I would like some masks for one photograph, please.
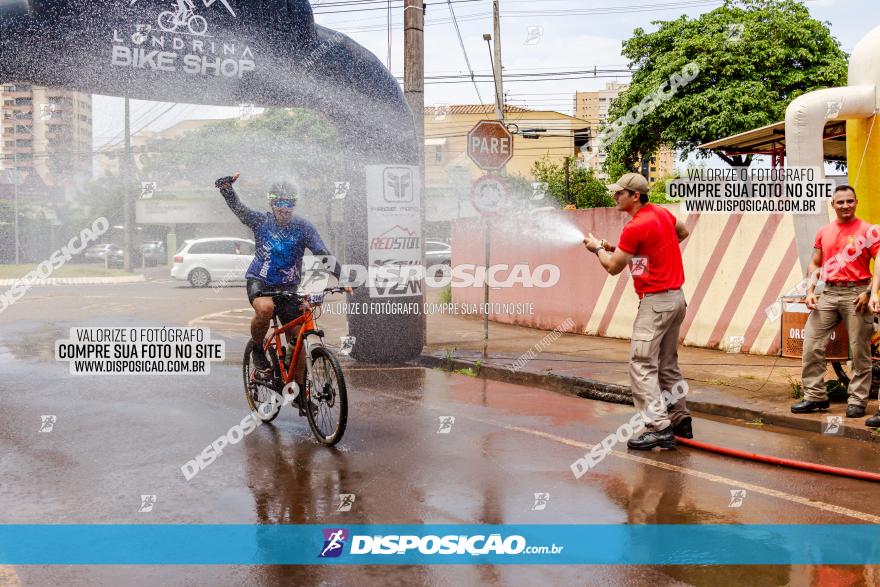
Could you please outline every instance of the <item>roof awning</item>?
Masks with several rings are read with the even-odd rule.
[[[785,155],[785,122],[780,122],[700,145],[699,148],[705,150],[716,150],[732,156],[739,155]],[[846,122],[835,120],[827,123],[824,132],[823,148],[825,160],[832,161],[846,161]]]

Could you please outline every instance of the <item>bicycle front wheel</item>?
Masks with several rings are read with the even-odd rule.
[[[205,18],[198,15],[193,15],[188,21],[187,25],[190,32],[194,35],[198,36],[202,36],[206,34],[208,26],[208,24]]]
[[[341,440],[346,428],[348,412],[346,386],[342,370],[336,357],[326,347],[316,347],[312,353],[312,367],[306,378],[307,417],[313,433],[319,442],[332,447]]]

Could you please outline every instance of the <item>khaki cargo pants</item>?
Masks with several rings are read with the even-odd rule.
[[[663,293],[646,295],[640,302],[633,329],[630,363],[630,378],[635,408],[646,415],[646,429],[659,431],[676,424],[689,415],[684,397],[674,404],[663,408],[659,411],[651,411],[648,407],[662,401],[661,391],[672,391],[675,384],[683,380],[678,364],[678,348],[680,327],[686,313],[686,303],[681,289]]]
[[[826,347],[831,335],[842,319],[846,325],[852,359],[852,375],[848,390],[849,396],[848,405],[867,406],[872,376],[872,367],[870,353],[870,339],[873,334],[873,314],[868,311],[861,313],[855,312],[855,301],[859,294],[866,292],[867,286],[838,287],[828,285],[819,297],[816,310],[811,311],[806,323],[802,359],[802,381],[805,400],[817,402],[828,400],[825,385],[826,361]]]

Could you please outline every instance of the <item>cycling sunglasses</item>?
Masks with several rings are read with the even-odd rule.
[[[294,208],[295,204],[295,200],[287,198],[283,198],[275,194],[270,193],[268,196],[271,206],[279,208]]]

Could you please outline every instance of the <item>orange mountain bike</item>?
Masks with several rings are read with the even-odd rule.
[[[329,446],[337,444],[345,433],[348,411],[346,385],[341,367],[336,357],[324,343],[324,332],[318,329],[315,320],[326,295],[345,292],[343,288],[327,288],[323,292],[302,296],[293,291],[267,292],[277,306],[272,325],[263,346],[273,368],[271,382],[256,378],[251,353],[254,343],[249,341],[245,350],[243,364],[243,376],[246,398],[249,406],[263,422],[271,422],[276,418],[283,404],[292,401],[296,403],[302,416],[306,416],[312,431],[319,442]],[[295,303],[304,311],[302,315],[282,325],[277,311],[286,301]],[[293,383],[296,367],[303,356],[305,360],[305,383],[301,390]],[[300,326],[296,339],[285,345],[286,334]]]

